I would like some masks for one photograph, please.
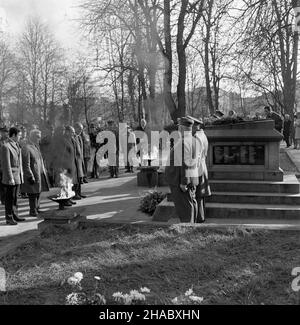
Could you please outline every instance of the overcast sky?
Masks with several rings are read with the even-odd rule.
[[[63,43],[67,47],[72,47],[74,42],[79,42],[78,31],[74,19],[79,16],[77,7],[79,0],[0,0],[0,6],[3,10],[0,9],[0,15],[4,10],[9,26],[9,30],[13,33],[17,33],[21,32],[27,16],[32,15],[39,15],[43,20],[49,24],[59,41]]]

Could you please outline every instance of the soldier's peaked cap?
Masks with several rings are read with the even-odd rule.
[[[203,125],[203,120],[202,119],[198,119],[194,117],[190,116],[188,116],[186,117],[192,120],[193,120],[195,125]]]
[[[192,127],[194,123],[194,121],[190,118],[186,117],[182,117],[181,119],[180,117],[180,125],[188,127]]]

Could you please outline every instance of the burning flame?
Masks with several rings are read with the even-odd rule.
[[[73,186],[72,179],[66,175],[67,171],[65,170],[64,172],[60,173],[60,180],[59,184],[61,188],[60,190],[60,194],[57,197],[57,199],[69,199],[75,196],[75,192],[72,189]]]

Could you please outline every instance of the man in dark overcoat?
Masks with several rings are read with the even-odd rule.
[[[86,196],[82,195],[81,190],[81,186],[83,183],[83,179],[85,175],[84,159],[83,150],[83,141],[81,135],[83,131],[83,125],[80,123],[76,123],[74,128],[75,132],[75,133],[72,138],[75,150],[75,162],[77,169],[77,173],[78,183],[74,189],[75,189],[76,197],[77,199],[86,198]]]
[[[35,129],[30,131],[28,143],[23,147],[22,152],[22,156],[24,176],[24,183],[21,187],[22,192],[27,193],[29,198],[30,216],[33,217],[37,217],[40,212],[40,198],[41,192],[45,192],[49,191],[49,181],[44,162],[40,149],[39,144],[41,140],[41,130]]]
[[[109,167],[110,177],[113,178],[118,178],[119,176],[119,131],[113,120],[109,120],[107,123],[108,126],[106,130],[112,132],[115,136],[116,142],[114,143],[110,143],[109,141],[109,147],[108,157]]]
[[[0,129],[0,151],[1,153],[1,148],[7,141],[9,137],[9,129],[5,126]],[[4,205],[5,205],[5,187],[2,183],[2,173],[1,162],[1,158],[0,160],[0,194],[1,204]]]
[[[84,183],[88,183],[88,179],[87,181],[88,175],[89,165],[91,158],[91,144],[89,135],[86,133],[84,129],[82,130],[81,136],[83,144],[83,153],[85,173],[83,180]]]
[[[17,225],[17,221],[18,223],[26,220],[18,217],[18,195],[20,188],[20,186],[23,182],[23,177],[22,158],[21,149],[19,143],[21,136],[21,132],[18,128],[12,127],[9,131],[9,138],[7,142],[2,145],[0,154],[2,173],[2,183],[5,188],[5,213],[6,223],[9,225]]]
[[[199,184],[199,179],[197,167],[197,158],[199,155],[197,152],[197,142],[192,133],[193,120],[186,118],[181,118],[179,122],[179,131],[181,135],[180,139],[176,143],[170,154],[165,171],[166,180],[170,188],[172,197],[174,202],[177,215],[182,223],[192,223],[196,222],[198,212],[198,208],[195,193],[196,195],[196,189]]]
[[[62,151],[61,158],[59,162],[60,170],[62,171],[66,171],[66,175],[73,180],[72,181],[74,188],[78,185],[78,174],[76,160],[75,145],[74,141],[75,131],[73,127],[71,126],[66,126],[65,128],[64,135],[62,141]]]

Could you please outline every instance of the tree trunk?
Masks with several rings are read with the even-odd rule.
[[[210,38],[211,32],[211,19],[213,3],[215,1],[210,1],[209,4],[207,21],[206,22],[206,27],[205,48],[205,57],[204,61],[205,75],[206,86],[207,102],[209,107],[209,111],[211,115],[213,115],[215,111],[214,105],[213,103],[211,86],[210,75],[210,61],[209,56],[210,53],[209,48],[210,42],[211,36]]]
[[[178,31],[177,34],[177,51],[179,68],[179,72],[177,89],[178,109],[179,113],[179,117],[182,117],[186,115],[186,73],[187,71],[186,66],[187,62],[184,44],[184,32],[185,26],[184,22],[187,8],[188,4],[188,0],[182,0],[182,3],[177,26]]]
[[[172,93],[173,69],[173,57],[172,48],[171,25],[171,9],[169,0],[164,0],[164,25],[165,45],[165,49],[164,58],[165,62],[164,73],[164,99],[166,107],[167,107],[173,121],[176,122],[179,116],[176,105],[173,98]]]

